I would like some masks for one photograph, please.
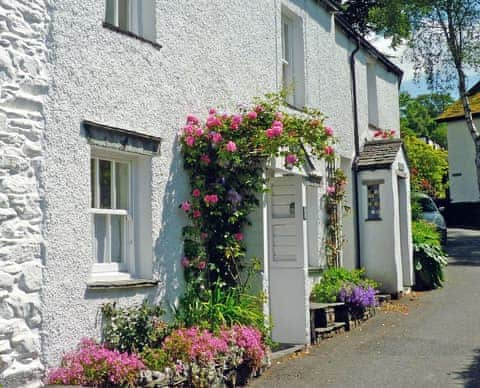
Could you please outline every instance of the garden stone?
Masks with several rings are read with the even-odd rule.
[[[19,287],[26,292],[34,292],[40,290],[42,285],[42,270],[40,266],[36,264],[24,265],[23,269],[22,274],[19,281]]]

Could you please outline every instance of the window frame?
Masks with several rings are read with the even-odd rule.
[[[92,147],[90,158],[90,164],[94,160],[95,178],[95,186],[90,191],[90,197],[95,189],[94,198],[90,198],[90,207],[89,211],[91,218],[92,248],[93,265],[92,270],[92,274],[100,274],[119,275],[128,277],[135,273],[135,248],[134,244],[135,232],[134,213],[135,201],[133,188],[134,184],[135,158],[123,152],[115,151],[107,151]],[[122,263],[111,262],[111,216],[115,215],[125,217],[124,225],[122,250],[124,259]],[[128,164],[128,209],[116,209],[117,194],[116,181],[116,163]],[[99,161],[103,160],[111,162],[111,177],[110,208],[100,208],[100,190]],[[109,262],[102,263],[98,263],[95,233],[95,215],[106,215],[106,242],[107,246],[105,259]],[[94,199],[97,207],[92,207]],[[89,182],[93,183],[93,176]]]
[[[366,183],[367,203],[367,221],[377,221],[381,220],[381,183]],[[373,204],[371,207],[371,200],[370,196],[371,188],[376,191],[372,194],[376,194],[376,202],[377,204],[374,208]],[[370,211],[373,209],[374,211]]]

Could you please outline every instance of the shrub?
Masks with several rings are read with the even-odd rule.
[[[186,327],[197,326],[217,332],[223,327],[230,327],[235,325],[252,326],[259,329],[265,338],[269,338],[269,326],[265,324],[265,318],[263,312],[264,297],[261,295],[250,295],[238,288],[230,288],[228,289],[215,285],[209,290],[205,290],[204,294],[200,296],[192,289],[187,289],[181,301],[180,307],[177,311],[176,318],[178,325]]]
[[[262,342],[262,335],[260,331],[255,328],[246,326],[234,326],[230,329],[223,332],[223,335],[230,339],[226,343],[233,343],[240,350],[242,357],[244,363],[250,367],[255,368],[261,366],[266,354],[266,350],[264,345]]]
[[[116,350],[110,350],[90,339],[83,339],[76,351],[64,355],[60,367],[49,371],[48,376],[48,384],[54,384],[96,386],[133,386],[136,382],[139,376],[140,371],[145,368],[141,360],[134,354],[122,353]]]
[[[440,235],[435,225],[424,220],[417,220],[412,222],[412,238],[414,244],[426,244],[434,246],[441,246],[441,240]]]
[[[376,306],[376,290],[370,286],[366,287],[360,286],[344,286],[339,292],[338,296],[338,300],[345,303],[351,307],[363,309],[368,307],[372,307]]]
[[[432,245],[423,243],[421,244],[414,244],[414,257],[416,276],[416,287],[420,289],[434,289],[440,287],[442,287],[444,279],[444,268],[448,262],[447,258],[440,245]]]
[[[144,364],[149,370],[158,371],[163,371],[167,367],[171,367],[172,364],[169,360],[167,353],[162,349],[154,348],[156,349],[150,348],[145,348],[140,355]]]
[[[324,272],[321,282],[315,285],[312,291],[312,299],[320,303],[330,303],[337,302],[340,290],[346,285],[350,286],[354,285],[362,286],[366,288],[370,287],[374,289],[378,288],[378,283],[370,279],[365,278],[365,269],[357,270],[350,270],[343,268],[330,268]]]
[[[163,308],[157,305],[154,305],[145,300],[138,306],[120,308],[114,303],[104,304],[101,309],[105,319],[103,330],[103,338],[108,347],[124,352],[140,352],[146,347],[155,347],[160,345],[163,339],[168,333],[168,326],[161,320],[164,313]]]

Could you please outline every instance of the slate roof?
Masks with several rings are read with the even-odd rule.
[[[446,109],[441,115],[436,118],[436,122],[445,122],[459,120],[464,120],[464,112],[463,105],[461,100],[458,100],[448,107]],[[480,117],[480,81],[468,91],[470,105],[472,112],[473,117]]]
[[[366,142],[363,149],[360,153],[357,165],[359,170],[369,170],[390,168],[403,144],[402,140],[398,139],[389,139],[385,140],[378,140]]]

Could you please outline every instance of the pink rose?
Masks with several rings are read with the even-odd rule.
[[[197,198],[201,195],[201,191],[197,188],[192,191],[192,196],[196,198]]]
[[[186,256],[181,259],[181,265],[185,268],[186,268],[190,265],[190,261],[189,260]]]
[[[275,119],[281,121],[284,119],[284,116],[282,112],[276,112],[275,115]]]
[[[193,218],[197,218],[201,217],[201,212],[198,210],[194,210],[192,214],[193,216]]]
[[[295,164],[298,160],[297,156],[294,154],[288,154],[286,157],[286,163],[289,164]]]
[[[257,105],[254,110],[258,113],[265,111],[265,108],[263,106],[259,105]]]
[[[211,135],[212,141],[212,142],[216,144],[222,141],[222,139],[223,139],[221,134],[217,132],[216,132]]]
[[[210,108],[209,110],[209,114],[211,115],[215,115],[217,112],[215,108]]]
[[[266,134],[267,138],[271,138],[275,137],[275,133],[273,128],[269,128],[266,130]]]
[[[202,128],[198,128],[195,130],[195,134],[200,137],[201,136],[204,134],[204,130]]]
[[[208,128],[212,128],[217,126],[221,126],[222,124],[221,120],[218,117],[214,116],[210,116],[207,118],[206,125]]]
[[[204,261],[202,261],[198,263],[197,268],[200,270],[204,270],[206,267],[206,262]]]
[[[216,194],[212,194],[210,195],[205,195],[204,197],[204,201],[208,204],[214,204],[218,202],[218,196]]]
[[[244,237],[243,233],[242,233],[238,232],[240,233],[235,233],[234,236],[235,240],[240,241],[241,241],[245,238]]]
[[[192,135],[194,132],[194,127],[191,125],[187,125],[184,127],[184,131],[185,135]]]
[[[202,154],[204,155],[201,155],[200,160],[204,163],[208,165],[211,161],[210,157],[206,154]]]
[[[231,129],[236,130],[238,129],[242,121],[242,116],[238,114],[236,114],[232,116],[232,121],[230,127]]]
[[[208,233],[204,232],[203,231],[200,235],[201,239],[205,240],[208,236]]]
[[[187,116],[187,124],[198,125],[200,122],[200,120],[194,115],[191,114]]]
[[[325,130],[325,134],[328,136],[333,136],[334,131],[333,130],[331,127],[326,127]]]
[[[331,155],[335,152],[334,151],[333,147],[329,146],[326,146],[324,150],[325,154],[327,155]]]
[[[274,136],[277,137],[281,135],[283,131],[283,127],[279,126],[274,126],[273,128],[272,126],[272,131]]]
[[[237,151],[237,147],[235,143],[233,141],[229,141],[226,146],[226,150],[230,152],[232,152],[232,153]]]
[[[192,136],[187,136],[186,140],[185,141],[187,145],[187,146],[192,147],[195,143],[195,138]]]
[[[184,201],[181,205],[182,210],[186,211],[184,212],[189,212],[191,208],[191,203],[190,205],[189,201]]]
[[[256,119],[258,115],[257,116],[257,112],[253,111],[251,111],[247,113],[247,117],[251,120],[255,120]]]
[[[327,193],[328,194],[330,195],[335,193],[335,191],[336,191],[334,186],[328,185],[326,189]]]

